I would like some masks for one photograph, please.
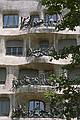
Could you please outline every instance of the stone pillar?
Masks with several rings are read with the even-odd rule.
[[[80,39],[78,34],[76,38],[77,40],[77,45],[80,45]]]
[[[55,33],[54,35],[54,47],[56,51],[56,44]]]
[[[50,112],[50,108],[51,110],[50,106],[50,102],[46,102],[46,111],[49,112]]]
[[[57,52],[58,52],[58,36],[57,38],[55,33],[54,36],[54,47]]]
[[[31,44],[30,33],[29,36],[29,48],[31,48]]]
[[[41,10],[40,15],[40,19],[43,19],[44,21],[44,12],[45,11]]]
[[[60,75],[64,72],[62,68],[62,65],[60,65],[58,66],[59,74]]]
[[[5,41],[2,37],[0,40],[0,55],[3,56],[4,56],[6,52],[5,45]]]
[[[26,57],[26,40],[24,40],[23,45],[23,56]]]
[[[3,20],[3,16],[1,11],[0,13],[0,29],[3,29],[3,21],[2,23]],[[2,9],[2,8],[1,7],[1,9]]]
[[[37,8],[40,14],[39,13],[40,16],[40,20],[41,18],[44,22],[44,10],[42,6],[41,1],[39,1],[38,6]],[[45,24],[40,25],[43,26]]]
[[[16,109],[16,99],[15,94],[11,94],[9,95],[10,103],[10,110],[9,117],[10,119],[12,115],[12,111],[15,107]]]
[[[7,68],[7,73],[6,77],[7,75],[6,80],[6,86],[9,91],[12,87],[12,82],[13,78],[17,79],[18,78],[18,74],[19,70],[18,71],[18,66],[7,66],[6,70]]]
[[[41,10],[40,15],[40,19],[42,19],[43,20],[43,24],[41,24],[41,27],[44,27],[44,13],[43,10]]]
[[[64,70],[64,75],[67,79],[68,75],[68,72],[65,68]]]
[[[54,65],[54,71],[57,76],[58,76],[63,73],[62,65]]]
[[[44,85],[45,83],[45,75],[44,71],[40,70],[39,73],[39,77],[40,83],[41,81]]]

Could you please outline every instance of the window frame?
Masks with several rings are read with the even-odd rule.
[[[45,41],[40,41],[39,43],[39,47],[42,49],[48,49],[49,47],[49,41],[47,40],[43,40]]]
[[[0,97],[0,102],[1,102],[1,111],[2,113],[0,113],[0,114],[2,114],[2,115],[0,115],[0,116],[9,116],[9,113],[10,113],[10,99],[8,97]],[[6,111],[6,115],[5,115],[5,113],[3,113],[3,106],[2,106],[2,102],[5,102],[6,100],[7,104],[9,103],[9,106],[8,106],[9,107],[9,110],[8,111]],[[8,112],[8,113],[7,113]]]
[[[19,40],[12,39],[14,40],[6,40],[5,49],[6,47],[6,55],[20,56],[23,56],[24,46],[23,47],[24,42],[22,38],[22,40],[19,39]]]
[[[51,14],[45,13],[44,16],[44,22],[45,26],[48,26],[53,27],[57,24],[59,17],[59,15],[57,14]],[[54,15],[56,20],[53,19],[53,17]],[[50,19],[52,19],[54,20],[50,22]]]
[[[4,80],[0,80],[0,85],[4,85],[6,81],[6,68],[1,67],[0,70],[3,69],[5,70],[5,79]]]
[[[40,107],[40,102],[43,103],[44,107],[44,111],[43,109],[44,112],[46,108],[45,103],[45,102],[41,100],[31,99],[33,100],[29,100],[28,105],[28,112],[30,112],[31,111],[30,108],[30,102],[33,102],[33,107],[34,107],[32,111],[33,111],[35,111],[36,106],[35,108],[35,102],[39,102],[39,112],[41,110]]]
[[[3,28],[18,28],[19,27],[19,14],[16,13],[15,14],[13,13],[13,14],[3,14]],[[11,19],[10,17],[12,17],[12,20],[10,24],[10,19]],[[7,21],[7,24],[5,25],[5,21]],[[8,17],[8,18],[5,18],[5,17]],[[17,17],[15,18],[15,17]],[[17,20],[16,19],[17,18]],[[11,24],[11,25],[10,25]]]
[[[35,22],[38,18],[39,21],[40,19],[40,15],[37,13],[34,13],[30,14],[31,26],[32,27],[36,26],[34,24],[34,20]],[[33,19],[35,18],[37,19],[36,20]]]
[[[7,55],[20,56],[24,55],[23,54],[23,47],[6,47],[6,55]],[[10,51],[7,52],[7,50],[9,50],[10,48]],[[18,50],[21,49],[21,52]],[[14,50],[15,48],[15,52]]]

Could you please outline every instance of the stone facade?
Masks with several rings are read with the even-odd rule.
[[[44,20],[45,12],[44,7],[42,7],[38,0],[0,0],[0,68],[5,69],[6,69],[6,77],[4,81],[5,83],[3,84],[1,73],[0,76],[0,120],[11,120],[12,110],[18,106],[19,105],[26,106],[26,110],[33,109],[29,107],[31,101],[35,103],[39,102],[39,105],[45,104],[45,108],[49,113],[50,109],[50,104],[45,100],[44,95],[44,91],[52,89],[51,88],[51,86],[46,85],[43,83],[46,78],[45,73],[47,71],[52,71],[56,74],[58,75],[63,72],[62,70],[62,66],[70,63],[70,58],[66,59],[61,59],[57,60],[53,59],[54,60],[50,61],[51,57],[49,56],[44,56],[37,58],[33,56],[27,56],[26,53],[29,48],[39,48],[41,42],[44,43],[44,47],[47,40],[49,44],[49,47],[53,45],[57,52],[59,48],[59,42],[62,46],[61,40],[76,40],[76,44],[80,45],[80,38],[79,29],[74,32],[70,31],[62,31],[56,32],[54,28],[55,27],[48,27],[43,25],[36,27],[32,27],[24,29],[20,29],[21,23],[21,17],[25,18],[32,15],[33,16],[37,15],[42,19]],[[40,74],[42,78],[40,80],[40,85],[25,85],[21,86],[16,90],[12,87],[14,87],[12,83],[13,83],[14,78],[16,81],[19,78],[20,74],[20,70],[24,70],[24,76],[21,77],[24,77],[28,72],[26,71],[30,70],[33,71],[37,71],[37,73],[33,72],[28,73],[34,77],[34,74]],[[10,21],[14,19],[15,21],[14,15],[17,15],[19,18],[18,22],[18,26],[16,29],[15,27],[7,26],[7,23],[9,25],[13,25],[9,21],[10,18]],[[3,104],[9,106],[9,113],[7,114],[6,112],[8,108],[7,106],[6,111],[4,107],[2,111],[2,108],[1,103],[3,106]],[[30,120],[41,120],[39,119],[48,120],[48,118],[42,119],[44,118],[25,118],[25,120],[29,119]],[[13,40],[15,44],[14,44],[9,42]],[[7,42],[8,40],[9,44],[7,46]],[[35,79],[33,79],[31,84],[32,84],[34,80]],[[4,28],[4,24],[7,27]],[[22,40],[22,44],[20,46],[20,44]],[[19,43],[15,41],[20,41]],[[24,120],[24,118],[19,119]],[[16,21],[14,24],[17,24]],[[67,45],[62,44],[65,46]],[[2,102],[5,101],[5,103]],[[52,120],[52,118],[49,119]],[[7,20],[8,22],[5,21]]]

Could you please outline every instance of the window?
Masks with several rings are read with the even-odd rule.
[[[76,39],[61,39],[63,40],[59,40],[58,43],[58,49],[61,50],[65,47],[76,46],[77,44],[77,43]]]
[[[19,78],[24,79],[24,76],[27,76],[31,78],[34,78],[38,76],[38,70],[26,69],[20,69],[19,74]]]
[[[7,47],[6,50],[6,54],[9,55],[16,55],[17,56],[22,55],[22,49],[24,48],[20,47]]]
[[[59,18],[59,15],[56,14],[52,15],[46,14],[44,20],[45,18],[45,25],[48,26],[55,26]]]
[[[35,23],[37,20],[38,22],[40,18],[39,15],[32,15],[30,16],[31,22],[31,26],[34,27],[35,27]]]
[[[35,111],[37,110],[42,111],[40,110],[44,111],[45,110],[45,106],[43,101],[36,100],[33,100],[29,101],[29,111]]]
[[[9,55],[21,56],[23,53],[23,41],[19,40],[11,40],[10,42],[10,40],[6,42],[6,54]]]
[[[41,49],[48,49],[49,45],[49,41],[40,41],[40,43],[39,44]]]
[[[18,28],[19,20],[19,16],[17,14],[11,15],[6,14],[4,15],[3,16],[3,28]]]
[[[0,84],[5,84],[6,78],[6,69],[4,68],[0,68]]]
[[[67,71],[68,75],[68,79],[69,77],[72,81],[73,80],[79,79],[78,83],[79,82],[80,85],[80,68],[74,68],[72,69]],[[76,82],[77,84],[77,81]]]
[[[10,107],[10,102],[9,98],[3,97],[4,98],[0,98],[0,116],[8,116],[9,115]]]

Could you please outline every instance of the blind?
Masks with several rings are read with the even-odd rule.
[[[58,49],[60,50],[64,48],[65,47],[76,46],[77,44],[77,43],[76,39],[65,39],[61,40],[58,40]]]
[[[0,98],[0,116],[8,116],[9,115],[10,107],[10,102],[8,98]]]
[[[0,68],[0,84],[4,84],[6,80],[6,69],[4,68]]]

